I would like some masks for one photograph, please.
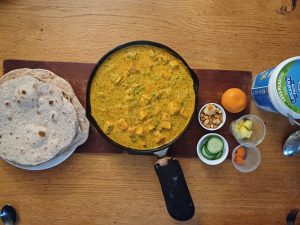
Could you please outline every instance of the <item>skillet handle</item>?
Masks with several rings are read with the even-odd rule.
[[[194,204],[191,196],[186,182],[179,162],[177,159],[170,157],[165,157],[160,159],[155,163],[154,167],[157,175],[159,179],[164,197],[166,203],[167,209],[171,217],[177,220],[181,221],[185,221],[190,219],[194,216],[195,210]]]

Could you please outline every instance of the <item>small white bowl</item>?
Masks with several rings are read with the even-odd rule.
[[[228,143],[224,137],[216,133],[211,133],[204,135],[199,141],[197,145],[197,153],[200,160],[206,164],[211,165],[217,165],[223,162],[227,157],[229,152],[229,148]],[[222,139],[223,143],[224,143],[224,147],[222,156],[219,159],[213,160],[206,159],[202,154],[201,149],[202,144],[211,136],[216,136]]]
[[[211,131],[215,131],[219,129],[225,124],[226,120],[226,113],[223,107],[220,105],[216,103],[208,103],[204,105],[199,111],[198,116],[198,120],[201,126],[206,130]],[[203,111],[208,104],[211,104],[215,106],[216,107],[221,110],[223,119],[222,123],[217,127],[215,128],[208,128],[203,125],[200,119],[201,112]]]

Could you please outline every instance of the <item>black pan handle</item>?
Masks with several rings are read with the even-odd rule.
[[[166,203],[167,209],[171,217],[177,220],[181,221],[185,221],[190,219],[194,216],[195,210],[194,204],[191,196],[186,182],[179,162],[177,159],[169,157],[165,157],[158,160],[154,166],[156,172],[159,179],[164,197]]]

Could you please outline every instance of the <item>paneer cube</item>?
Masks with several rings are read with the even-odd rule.
[[[164,142],[166,138],[159,132],[158,131],[154,133],[155,137],[155,142],[158,144],[160,144]]]
[[[117,121],[117,125],[120,130],[127,130],[128,129],[128,125],[124,118],[122,118]]]
[[[161,124],[161,128],[167,129],[171,129],[171,122],[169,121],[162,121]]]
[[[178,68],[179,68],[179,63],[175,60],[173,60],[169,62],[169,64],[172,70],[174,70]]]
[[[153,58],[156,56],[153,50],[149,50],[148,53],[152,59]]]
[[[135,135],[136,127],[132,126],[128,128],[129,136],[131,137]]]
[[[144,131],[143,127],[137,127],[135,133],[139,136],[144,136]]]
[[[146,126],[148,131],[149,132],[155,129],[155,125],[151,124],[149,124]]]
[[[185,118],[188,118],[188,113],[186,109],[184,108],[183,107],[180,111],[180,115]]]
[[[165,112],[162,112],[162,120],[170,120],[171,117],[169,113]]]
[[[138,116],[140,120],[144,120],[147,116],[148,114],[144,109],[140,109],[138,113]]]
[[[115,80],[114,81],[115,86],[116,85],[120,84],[120,83],[123,78],[122,76],[117,76]]]
[[[132,51],[127,53],[127,58],[132,59],[136,59],[137,57],[137,52],[134,52]]]
[[[131,62],[128,68],[128,72],[127,70],[128,73],[126,74],[130,75],[135,73],[139,71],[138,70],[135,64]]]
[[[179,112],[180,108],[178,104],[175,102],[173,101],[169,103],[169,111],[171,115],[177,114]]]

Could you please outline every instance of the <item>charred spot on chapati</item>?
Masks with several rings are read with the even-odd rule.
[[[39,131],[38,133],[40,137],[45,137],[46,136],[46,132],[43,131]]]

